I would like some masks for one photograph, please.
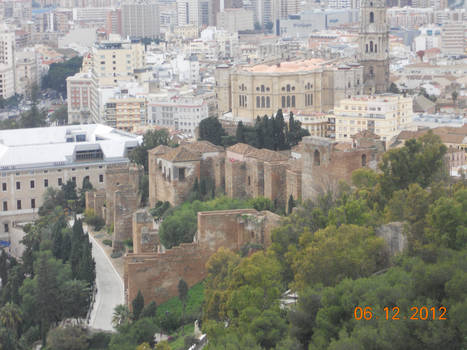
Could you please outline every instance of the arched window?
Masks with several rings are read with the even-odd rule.
[[[282,96],[281,98],[281,102],[282,108],[285,108],[285,96]]]
[[[374,71],[373,66],[370,66],[369,69],[369,73],[372,77],[374,75]]]
[[[315,166],[319,166],[320,164],[320,152],[317,150],[314,151],[313,163]]]
[[[270,108],[270,98],[268,95],[266,98],[266,108]]]
[[[295,95],[293,95],[292,98],[292,107],[295,107]]]
[[[374,13],[372,12],[370,12],[370,16],[369,20],[370,18],[370,23],[374,23]]]
[[[290,96],[287,96],[287,107],[290,107]]]
[[[377,51],[377,44],[375,44],[374,48],[375,54]]]
[[[287,92],[290,92],[290,88],[291,88],[290,84],[287,84]]]
[[[366,158],[366,154],[363,154],[361,158],[361,162],[363,168],[364,166],[365,168],[367,160]]]
[[[260,106],[260,98],[258,95],[256,98],[256,108],[259,108]]]
[[[370,52],[373,52],[373,41],[370,41]]]
[[[265,98],[263,95],[261,98],[261,108],[264,108],[265,106]]]
[[[368,53],[368,44],[366,44],[366,53]]]

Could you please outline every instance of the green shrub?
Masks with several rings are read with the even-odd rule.
[[[112,240],[108,239],[104,239],[103,242],[103,244],[108,246],[112,247]]]
[[[111,258],[117,259],[115,258],[119,258],[124,254],[121,252],[114,252],[112,253],[111,254]]]

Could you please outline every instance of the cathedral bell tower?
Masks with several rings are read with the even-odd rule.
[[[384,0],[361,0],[360,17],[359,50],[359,62],[364,68],[364,94],[382,93],[387,92],[389,85],[389,51],[388,28],[386,13],[386,9]]]

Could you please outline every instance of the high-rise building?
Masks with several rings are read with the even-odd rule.
[[[111,11],[107,13],[106,29],[108,33],[117,34],[122,34],[122,16],[121,9],[116,9]]]
[[[213,13],[211,0],[177,0],[177,11],[178,25],[186,25],[190,24],[198,27],[207,26],[213,25],[215,21],[215,17]]]
[[[0,97],[7,98],[12,97],[15,93],[15,35],[14,31],[10,31],[6,24],[3,24],[0,28]]]
[[[448,21],[443,24],[441,34],[441,52],[445,55],[466,55],[467,26],[465,22],[461,21]]]
[[[386,16],[386,8],[384,0],[363,0],[361,4],[360,15],[359,51],[360,53],[359,62],[364,68],[364,90],[366,94],[382,93],[387,91],[389,84],[389,50],[388,27]]]
[[[160,19],[158,5],[155,3],[124,3],[121,8],[122,28],[122,34],[124,37],[139,38],[155,38],[159,36],[160,32]]]
[[[217,14],[217,27],[222,28],[230,32],[235,32],[254,29],[254,16],[252,11],[241,8],[236,8],[234,9],[225,9]]]

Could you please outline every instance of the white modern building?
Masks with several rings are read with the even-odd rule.
[[[96,189],[105,189],[105,171],[107,167],[113,164],[129,163],[128,153],[141,143],[141,137],[117,130],[107,126],[96,124],[83,125],[50,127],[26,129],[0,130],[0,170],[1,174],[0,207],[0,234],[9,232],[12,222],[30,220],[37,215],[38,208],[42,205],[44,193],[49,187],[58,188],[69,180],[74,181],[79,189],[86,177]]]

